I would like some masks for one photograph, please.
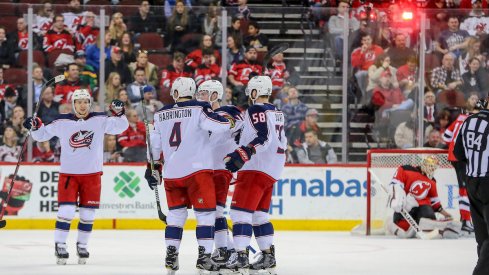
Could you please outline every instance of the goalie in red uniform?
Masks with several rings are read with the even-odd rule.
[[[388,188],[389,195],[388,202],[388,206],[394,210],[393,223],[388,223],[388,232],[401,238],[411,238],[415,236],[415,231],[404,218],[400,212],[403,209],[411,215],[422,230],[425,231],[439,230],[443,238],[458,238],[460,233],[461,223],[453,221],[452,217],[442,206],[437,192],[436,181],[433,175],[438,166],[438,160],[436,156],[431,155],[424,158],[420,166],[403,165],[398,168]],[[444,220],[438,221],[434,212],[438,212],[444,216]]]

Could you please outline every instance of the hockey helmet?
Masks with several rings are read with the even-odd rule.
[[[75,100],[82,99],[88,99],[89,103],[89,110],[90,110],[92,103],[92,98],[88,90],[86,89],[78,89],[74,91],[71,98],[72,102],[72,107],[75,114],[80,115],[76,112],[75,105]]]
[[[215,80],[207,80],[200,85],[197,92],[196,97],[200,94],[206,91],[209,95],[209,101],[212,103],[223,98],[223,86],[219,81]],[[213,101],[211,101],[211,97],[213,93],[217,93],[217,99]]]
[[[172,85],[171,89],[170,94],[175,101],[182,97],[193,97],[196,91],[196,87],[195,82],[192,78],[184,77],[178,77],[174,82]],[[175,97],[175,91],[179,92],[177,97]]]
[[[438,167],[439,162],[438,158],[434,155],[429,155],[422,160],[421,167],[420,167],[422,171],[428,178],[433,179],[434,173],[435,171]]]
[[[247,87],[245,91],[246,96],[250,97],[250,99],[254,101],[255,100],[259,97],[262,96],[270,96],[272,93],[272,82],[269,76],[254,76],[248,83]],[[252,98],[252,91],[254,90],[258,91],[257,92],[254,98]]]

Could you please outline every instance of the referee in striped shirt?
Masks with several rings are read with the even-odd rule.
[[[473,222],[477,246],[478,260],[472,275],[489,275],[489,175],[489,116],[488,103],[487,99],[481,99],[477,104],[477,108],[482,110],[479,113],[469,116],[462,125],[456,140],[454,151],[454,155],[458,160],[466,163],[467,184],[467,188],[470,204],[470,209]]]

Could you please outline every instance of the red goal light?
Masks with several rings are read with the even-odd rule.
[[[406,21],[413,20],[413,12],[411,11],[404,11],[402,14],[402,19]]]

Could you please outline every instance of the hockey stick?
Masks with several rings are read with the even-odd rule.
[[[267,54],[264,58],[262,65],[262,74],[264,74],[266,70],[266,66],[267,66],[271,58],[276,55],[283,52],[289,48],[289,44],[287,43],[280,43],[272,48]]]
[[[434,230],[428,233],[426,233],[422,231],[417,223],[411,215],[403,208],[400,213],[403,217],[415,231],[417,236],[421,239],[424,240],[428,240],[437,238],[439,234],[437,230]],[[377,175],[370,169],[368,169],[369,172],[374,179],[378,182],[382,189],[382,190],[388,194],[388,190],[387,189]]]
[[[27,145],[28,138],[30,134],[30,130],[24,140],[16,166],[15,171],[11,180],[10,183],[8,194],[5,200],[1,203],[0,222],[0,229],[6,227],[6,220],[3,220],[4,214],[5,214],[5,210],[11,197],[14,184],[14,180],[16,179],[18,171],[19,170],[21,161]],[[34,120],[37,116],[40,105],[42,95],[46,87],[50,86],[53,84],[63,81],[66,77],[63,75],[58,75],[45,83],[41,88],[41,92],[37,101],[33,115]]]
[[[151,147],[149,128],[149,122],[148,122],[146,109],[144,105],[144,93],[142,85],[140,88],[141,104],[141,106],[143,110],[144,121],[146,133],[146,139],[147,149],[149,154],[150,160],[150,168],[153,174],[154,168],[154,159],[152,154]],[[157,185],[154,189],[155,193],[156,200],[158,215],[159,219],[165,223],[166,225],[166,215],[162,212],[158,189]]]

